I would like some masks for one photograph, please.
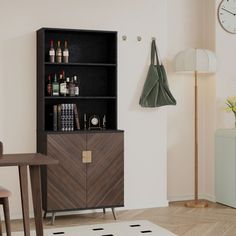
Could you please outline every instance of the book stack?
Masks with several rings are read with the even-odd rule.
[[[53,105],[53,130],[56,131],[74,131],[74,127],[75,128],[78,130],[80,129],[79,118],[78,112],[76,104],[74,104],[70,103],[72,104],[63,104]],[[75,123],[74,121],[75,119]]]

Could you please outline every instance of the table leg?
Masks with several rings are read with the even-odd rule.
[[[27,166],[19,166],[19,173],[20,185],[21,197],[22,209],[23,217],[24,235],[26,236],[30,236],[30,227],[29,210],[29,204],[28,191],[28,187],[27,170]]]
[[[1,220],[1,216],[0,218],[0,236],[2,236],[2,226],[1,223],[2,225]]]
[[[39,236],[43,236],[43,228],[42,209],[41,188],[40,173],[40,166],[29,166],[30,172],[31,181],[32,195],[34,211],[35,223],[36,231],[36,235]]]

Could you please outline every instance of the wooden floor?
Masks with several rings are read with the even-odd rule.
[[[209,207],[204,209],[193,209],[184,207],[184,202],[176,202],[174,203],[170,203],[169,207],[135,210],[127,210],[117,211],[117,215],[118,221],[135,220],[148,220],[171,231],[180,236],[236,236],[236,210],[219,204],[209,203]],[[114,222],[112,214],[109,210],[105,215],[101,212],[100,213],[78,214],[80,215],[60,216],[56,217],[54,226],[50,226],[50,218],[46,219],[44,222],[44,228],[61,227],[102,223],[107,223]],[[22,230],[22,223],[19,221],[12,221],[12,227],[13,231],[17,231]],[[31,225],[32,230],[34,228],[33,221]]]

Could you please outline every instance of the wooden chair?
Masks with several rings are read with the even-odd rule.
[[[7,236],[11,236],[10,218],[9,207],[8,197],[11,195],[11,192],[8,190],[0,186],[0,204],[3,205],[4,217],[5,219],[6,233]],[[1,223],[0,221],[0,236],[2,236]]]

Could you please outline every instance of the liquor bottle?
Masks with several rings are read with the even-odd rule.
[[[54,63],[55,61],[55,50],[53,44],[53,40],[51,40],[50,43],[49,57],[49,61],[50,63]]]
[[[47,88],[47,94],[48,96],[52,96],[52,86],[51,77],[52,76],[48,75]]]
[[[65,75],[64,69],[61,74],[62,79],[61,77],[60,88],[60,95],[62,96],[66,96],[67,91],[66,86],[67,88],[66,84]]]
[[[67,41],[65,41],[63,53],[63,61],[64,63],[68,63],[69,61],[69,52],[67,44]]]
[[[69,87],[70,79],[68,76],[66,79],[66,96],[69,96]]]
[[[52,95],[55,96],[59,96],[59,84],[57,80],[57,75],[55,74],[53,83],[52,84]]]
[[[59,76],[59,81],[58,79],[59,87],[60,89],[60,84],[62,83],[63,77],[62,73],[60,73]],[[60,90],[59,91],[60,93]]]
[[[79,96],[79,85],[78,81],[77,76],[74,76],[74,80],[75,90],[75,96]]]
[[[62,52],[60,44],[60,42],[59,40],[57,44],[56,55],[56,61],[57,63],[61,63],[62,61]]]
[[[69,83],[69,96],[75,96],[75,86],[73,77],[72,77]]]

